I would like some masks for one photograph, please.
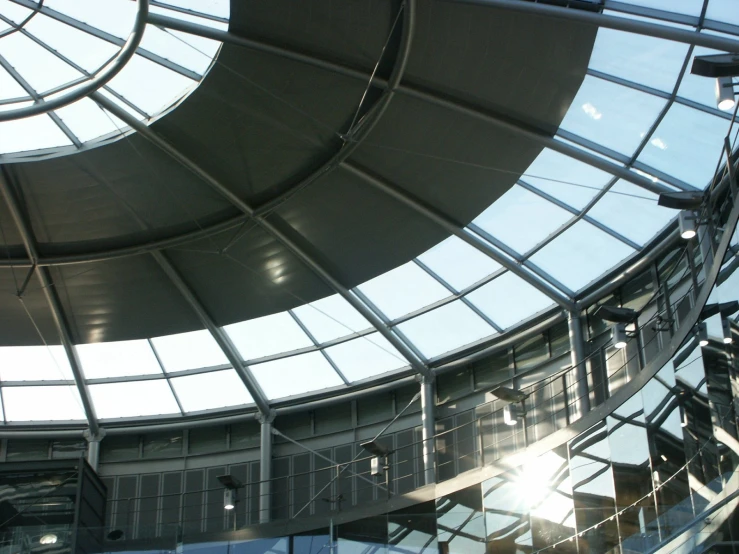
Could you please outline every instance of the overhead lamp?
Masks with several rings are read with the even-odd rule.
[[[370,474],[373,476],[381,476],[386,468],[388,468],[388,457],[392,452],[388,447],[376,441],[372,440],[361,444],[360,446],[374,456],[371,461],[370,466]]]
[[[707,77],[727,77],[739,75],[739,54],[735,53],[731,54],[722,54],[702,56],[695,56],[690,72],[696,75]]]
[[[722,321],[723,340],[724,344],[731,344],[733,341],[733,336],[731,323],[728,318],[724,318]]]
[[[521,402],[525,400],[529,395],[519,390],[508,387],[501,386],[491,391],[491,393],[499,399],[512,403],[517,402]]]
[[[732,78],[727,76],[725,77],[718,77],[716,80],[715,90],[717,106],[719,110],[726,111],[732,110],[735,106],[736,102],[735,98],[734,85]]]
[[[663,207],[680,210],[697,210],[702,206],[705,199],[705,193],[696,191],[677,191],[671,192],[661,193],[658,198],[658,205]]]
[[[42,545],[47,545],[56,544],[58,540],[58,538],[56,534],[50,533],[45,535],[44,535],[39,539],[39,543]]]
[[[226,488],[224,491],[224,510],[233,510],[237,501],[236,494],[236,489],[230,489]]]
[[[683,428],[688,427],[689,423],[688,415],[687,411],[684,406],[681,406],[681,427]]]
[[[614,347],[618,349],[622,349],[626,347],[628,338],[626,331],[626,323],[618,323],[613,326],[612,339],[612,343]]]
[[[503,409],[503,413],[504,423],[509,426],[515,426],[520,418],[518,406],[517,404],[506,404]]]
[[[233,510],[238,500],[237,495],[237,489],[241,487],[242,485],[241,481],[229,474],[217,476],[218,481],[225,487],[224,492],[224,510]]]
[[[614,306],[602,305],[593,313],[593,317],[612,323],[623,323],[625,324],[632,323],[638,318],[638,313],[633,309]]]
[[[678,222],[680,235],[684,240],[689,240],[695,237],[697,233],[696,222],[696,217],[695,213],[684,210],[678,214]]]
[[[697,326],[696,333],[700,346],[703,347],[707,346],[709,343],[707,326],[705,322],[700,322]]]

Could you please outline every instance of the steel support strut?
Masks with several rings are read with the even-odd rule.
[[[273,428],[274,412],[266,415],[261,415],[257,418],[260,423],[260,477],[258,510],[259,508],[259,523],[264,523],[269,522],[271,515],[271,490],[272,468],[272,458]]]
[[[434,381],[423,377],[420,380],[421,393],[422,421],[422,455],[424,471],[424,483],[428,485],[436,482],[435,461],[435,446],[434,442],[435,430],[435,409]]]
[[[152,252],[152,255],[162,269],[195,312],[203,325],[210,333],[227,358],[229,362],[242,380],[253,399],[260,413],[266,415],[270,415],[270,407],[265,394],[249,369],[244,363],[237,349],[225,331],[216,325],[200,301],[167,257],[162,252]]]
[[[68,322],[65,316],[59,296],[50,274],[49,269],[45,267],[39,267],[36,272],[48,304],[62,344],[69,362],[73,374],[90,432],[94,436],[99,434],[100,429],[78,356],[72,340]],[[27,216],[21,206],[21,202],[12,185],[6,168],[2,167],[2,178],[0,178],[0,189],[13,218],[24,245],[27,255],[34,265],[38,257],[38,250],[37,243]]]

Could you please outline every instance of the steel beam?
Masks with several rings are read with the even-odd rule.
[[[424,470],[424,484],[429,485],[436,482],[435,461],[435,414],[434,381],[422,377],[420,385],[421,390],[422,444],[422,455]]]
[[[588,24],[677,42],[730,52],[739,52],[739,41],[716,35],[705,34],[687,30],[682,28],[658,24],[636,19],[607,15],[603,13],[520,0],[445,0],[457,3],[472,4],[529,14],[538,15]]]
[[[255,402],[260,413],[265,414],[270,414],[270,407],[266,396],[249,369],[244,363],[237,349],[225,331],[216,325],[201,302],[166,256],[160,252],[151,252],[152,255],[161,268],[189,304],[204,326],[210,333],[227,358],[229,362],[242,380]]]
[[[100,429],[84,376],[81,364],[72,340],[69,324],[65,316],[59,296],[47,267],[37,268],[36,272],[49,307],[73,374],[91,434],[97,436]],[[38,258],[38,250],[36,238],[33,234],[31,225],[21,205],[20,199],[13,188],[6,168],[2,167],[2,178],[0,178],[0,189],[20,235],[28,257],[33,264]]]
[[[346,300],[378,330],[406,359],[414,369],[421,374],[431,377],[432,373],[404,343],[395,335],[369,307],[362,302],[345,287],[327,270],[281,229],[282,225],[275,225],[276,215],[268,218],[256,214],[254,209],[245,201],[148,127],[134,118],[127,112],[100,94],[94,93],[91,97],[100,105],[137,131],[142,136],[196,175],[233,205],[254,221],[264,230],[287,249],[332,289]],[[151,253],[157,257],[157,252]]]
[[[258,507],[259,511],[259,523],[266,523],[270,521],[271,515],[271,490],[272,468],[272,440],[274,414],[258,417],[260,424],[260,475]]]
[[[577,420],[584,416],[590,410],[589,393],[587,379],[587,369],[585,363],[586,358],[585,351],[585,344],[580,313],[575,312],[568,312],[568,321],[571,361],[576,382],[573,384],[569,383],[566,396],[568,403],[574,407],[574,411],[572,420]],[[569,401],[574,399],[574,403]]]
[[[574,302],[549,286],[511,259],[499,252],[491,245],[478,236],[467,232],[447,215],[417,199],[393,184],[372,174],[354,163],[347,162],[342,165],[348,171],[379,190],[401,202],[439,226],[443,229],[464,241],[509,270],[514,274],[521,278],[568,311],[574,310]]]

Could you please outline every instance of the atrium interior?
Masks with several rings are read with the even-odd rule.
[[[739,213],[739,8],[729,0],[0,0],[0,553],[405,554],[526,554],[739,553]]]

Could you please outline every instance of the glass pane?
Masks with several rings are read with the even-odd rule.
[[[664,0],[621,0],[626,4],[631,4],[648,8],[667,11],[686,15],[699,16],[702,8],[703,0],[672,0],[668,3],[665,3]]]
[[[611,175],[593,167],[551,150],[544,149],[521,178],[525,182],[577,209],[583,209],[601,188],[611,181]]]
[[[469,294],[467,298],[471,301],[498,325],[505,329],[545,309],[554,303],[551,299],[518,277],[508,271],[485,286]]]
[[[0,41],[0,53],[37,93],[42,93],[59,86],[84,76],[79,72],[21,33],[16,32],[2,37]]]
[[[196,83],[185,77],[136,54],[127,64],[122,71],[110,81],[109,86],[128,100],[150,115],[155,115],[175,102],[192,87],[196,86]]]
[[[531,258],[532,262],[573,291],[577,291],[630,255],[634,253],[633,249],[590,224],[581,220],[560,235]]]
[[[609,190],[588,212],[591,217],[629,239],[641,245],[645,244],[651,239],[676,216],[676,211],[661,207],[657,205],[657,196],[643,189],[620,179]]]
[[[739,12],[735,3],[734,0],[710,0],[706,13],[706,18],[725,23],[729,23],[735,25],[739,25]]]
[[[561,128],[606,147],[628,156],[632,155],[664,106],[665,100],[652,95],[590,76],[586,76],[580,89],[562,123]]]
[[[230,8],[228,0],[167,0],[162,4],[183,8],[201,13],[208,14],[218,17],[225,18],[229,16],[229,8]]]
[[[27,92],[21,86],[4,68],[0,67],[0,99],[4,100],[9,99],[25,98],[29,96]]]
[[[43,114],[16,120],[0,122],[0,153],[17,152],[71,145],[72,143],[47,114]],[[13,109],[17,109],[18,105],[12,105]]]
[[[327,341],[359,332],[371,327],[370,323],[343,298],[337,294],[294,309],[293,313],[297,316],[319,343],[323,343]]]
[[[281,398],[329,387],[339,386],[345,384],[320,352],[312,352],[307,354],[299,355],[251,366],[252,372],[269,399]]]
[[[5,381],[63,380],[73,380],[73,375],[63,346],[17,346],[15,347],[0,347],[0,380]]]
[[[204,52],[200,52],[194,48],[182,43],[178,38],[168,32],[153,25],[149,24],[147,28],[141,43],[142,48],[160,56],[196,73],[202,75],[206,72],[212,61],[211,56]]]
[[[72,2],[68,0],[44,0],[44,6],[60,12],[80,21],[123,39],[127,38],[133,27],[136,10],[136,4],[132,2],[107,2],[104,10],[100,9],[98,0],[76,0]]]
[[[656,38],[604,28],[599,28],[591,56],[589,67],[596,70],[667,92],[672,92],[688,51],[689,45]]]
[[[297,349],[312,346],[312,342],[288,313],[284,312],[225,326],[224,328],[245,360],[256,359],[278,353],[291,351]]]
[[[71,131],[80,141],[85,142],[110,133],[120,134],[121,130],[126,129],[126,125],[116,118],[111,116],[91,100],[86,98],[60,109],[55,112]],[[49,98],[54,98],[54,94]]]
[[[572,214],[539,196],[519,186],[515,185],[472,222],[477,225],[522,255],[557,229],[572,217]]]
[[[705,188],[712,177],[723,145],[723,140],[729,129],[729,122],[715,116],[678,104],[673,104],[639,157],[639,161],[684,181],[699,188]]]
[[[459,291],[486,277],[500,268],[500,265],[487,256],[457,237],[452,236],[437,245],[417,258],[455,289]]]
[[[339,345],[328,348],[326,352],[348,380],[352,382],[357,381],[392,370],[407,366],[409,364],[386,339],[378,333],[345,342]]]
[[[191,412],[253,403],[253,399],[235,370],[219,371],[174,378],[170,381],[184,411]]]
[[[209,332],[205,330],[191,332],[153,338],[152,342],[165,371],[171,372],[197,368],[215,366],[229,363],[225,355]]]
[[[24,28],[36,37],[70,60],[90,73],[94,72],[118,52],[119,48],[112,44],[102,40],[82,31],[39,13],[37,13]]]
[[[76,346],[77,351],[86,379],[92,379],[133,375],[160,374],[162,370],[147,340],[129,341],[112,342],[89,344],[81,344]]]
[[[416,264],[410,262],[375,278],[359,286],[360,290],[390,319],[394,319],[433,303],[450,295],[450,293]]]
[[[495,330],[463,303],[458,300],[435,309],[401,324],[399,328],[408,338],[428,359],[474,342],[482,338],[495,334]]]
[[[163,379],[156,380],[123,382],[106,384],[89,385],[89,390],[98,417],[102,419],[171,414],[181,414],[167,381]]]
[[[84,420],[85,416],[76,386],[35,386],[33,387],[3,387],[2,391],[5,413],[7,421],[51,421]]]

